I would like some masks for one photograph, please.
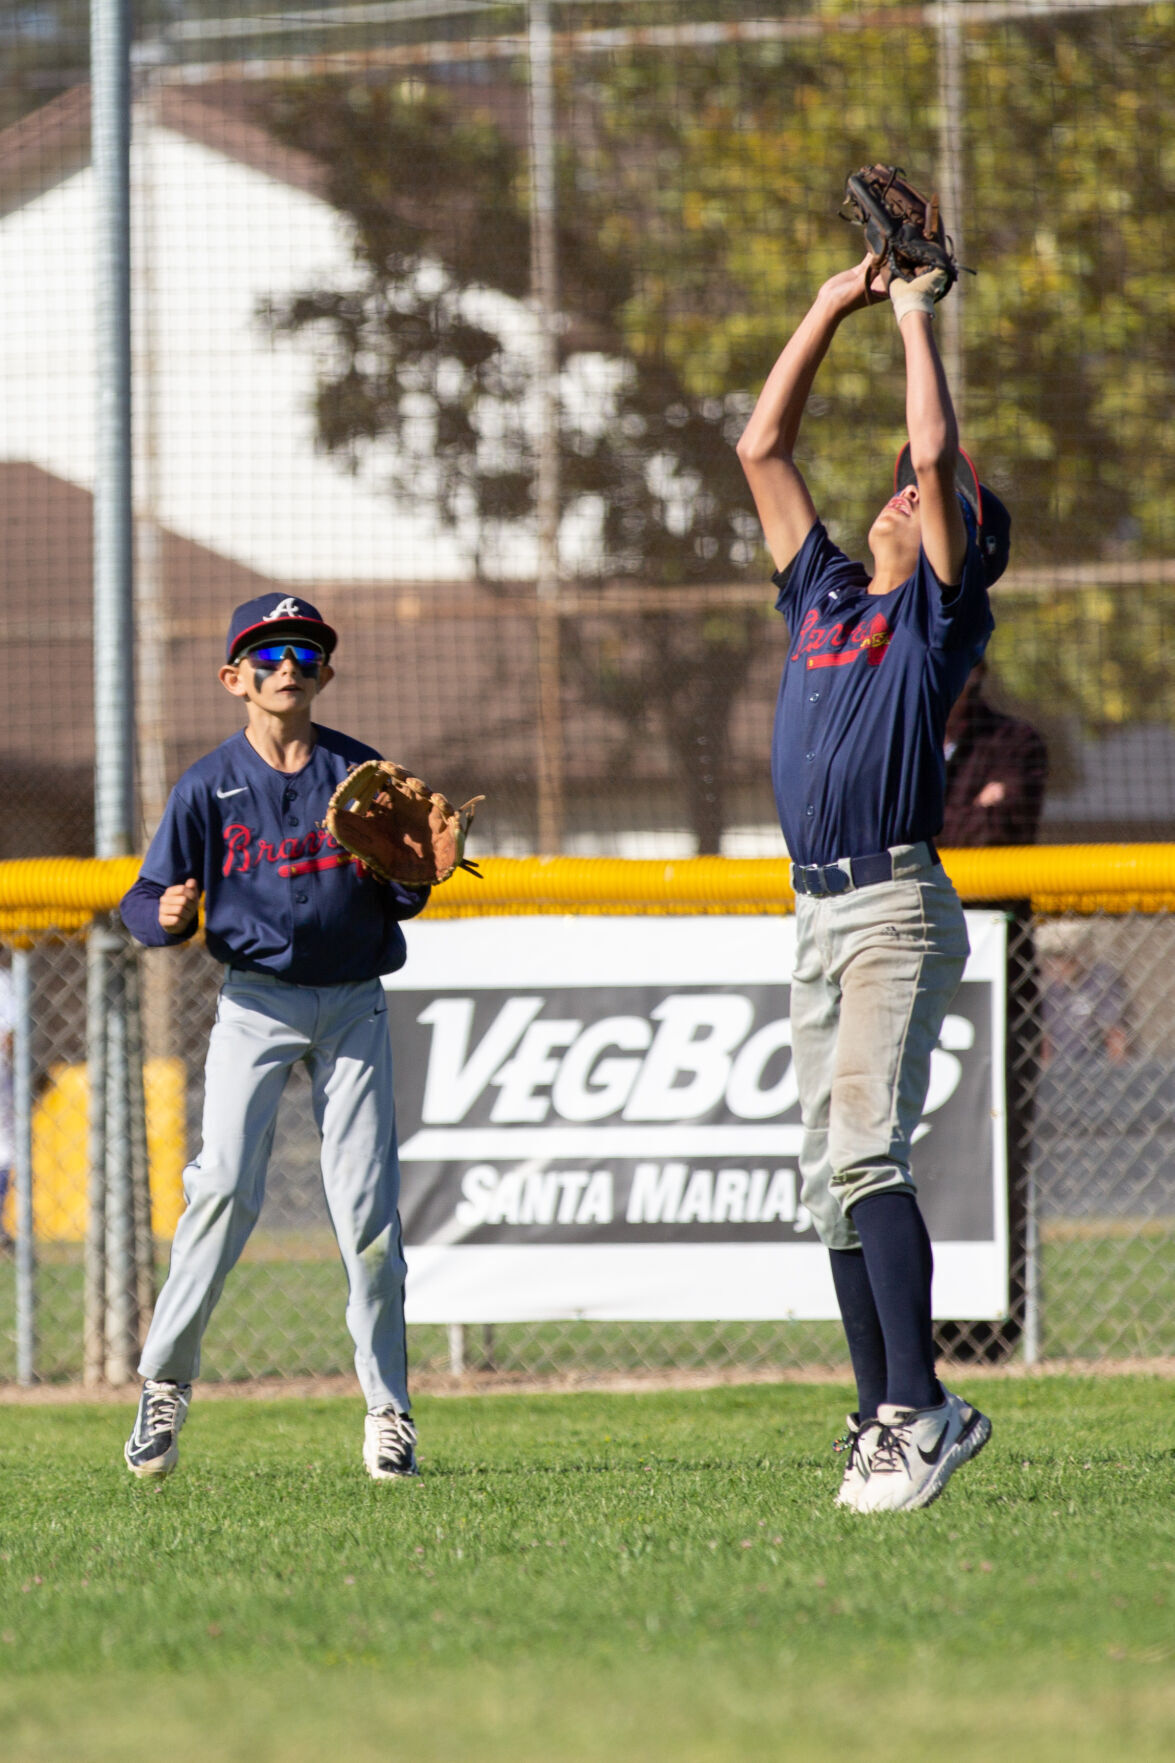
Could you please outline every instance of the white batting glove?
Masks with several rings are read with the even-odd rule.
[[[923,312],[933,317],[935,304],[949,285],[946,273],[942,268],[933,268],[924,271],[911,281],[905,281],[895,276],[890,284],[889,293],[899,326],[910,312]]]

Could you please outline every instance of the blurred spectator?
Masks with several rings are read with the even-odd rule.
[[[1044,983],[1042,994],[1042,1058],[1045,1065],[1124,1064],[1130,1051],[1129,997],[1123,978],[1110,963],[1091,957],[1082,942],[1070,936],[1056,938],[1045,952]]]
[[[947,766],[945,817],[940,841],[944,847],[976,847],[1024,844],[1036,842],[1049,763],[1044,739],[1029,723],[996,710],[982,694],[987,665],[981,661],[972,671],[947,720],[945,746]]]
[[[0,968],[0,1253],[8,1253],[13,1247],[13,1240],[6,1227],[5,1213],[15,1146],[13,1093],[13,1070],[14,996],[11,973],[8,968]]]

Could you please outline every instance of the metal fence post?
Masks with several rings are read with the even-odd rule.
[[[95,211],[96,444],[94,494],[93,639],[95,752],[95,854],[101,858],[129,854],[133,848],[134,678],[130,262],[130,10],[128,0],[91,0],[92,140]]]
[[[106,1130],[106,1242],[105,1342],[106,1381],[115,1386],[132,1379],[137,1353],[137,1321],[134,1210],[127,1007],[125,972],[127,953],[124,939],[113,931],[103,931],[109,948],[106,1038],[107,1053]]]
[[[133,1209],[134,1306],[136,1314],[136,1337],[140,1345],[155,1303],[154,1248],[151,1205],[149,1148],[147,1130],[140,964],[134,946],[127,946],[124,956],[124,977],[126,1004],[129,1129],[131,1158],[130,1169]]]
[[[1025,1364],[1034,1365],[1039,1361],[1041,1346],[1041,1308],[1040,1252],[1037,1183],[1035,1172],[1030,1158],[1026,1179],[1025,1212],[1025,1256],[1023,1358]]]
[[[36,1382],[36,1282],[31,1139],[32,1109],[31,991],[30,955],[26,949],[15,949],[12,958],[12,976],[14,1009],[13,1058],[14,1169],[16,1210],[16,1329],[17,1381],[24,1386]]]
[[[84,1276],[84,1382],[88,1385],[100,1384],[105,1377],[106,1203],[107,1076],[106,1031],[108,947],[98,920],[94,920],[87,943],[87,1015],[86,1032],[89,1111],[89,1174]]]
[[[954,247],[960,258],[964,250],[962,231],[964,216],[964,133],[966,125],[966,45],[960,18],[959,0],[941,0],[937,8],[939,132],[938,153],[938,177],[943,212],[949,219]],[[958,420],[962,426],[966,399],[963,324],[966,276],[961,276],[951,299],[943,304],[941,320],[943,357]]]
[[[553,44],[548,0],[530,0],[528,11],[531,261],[532,293],[539,322],[538,359],[538,428],[535,485],[536,517],[536,622],[538,713],[537,746],[538,850],[549,855],[562,850],[565,819],[559,557],[560,491],[560,412],[558,334],[558,258],[556,196],[556,135],[554,105]]]
[[[130,261],[130,0],[91,0],[91,125],[95,212],[96,445],[94,487],[93,638],[95,763],[95,855],[105,858],[129,854],[133,847],[134,795],[134,676]],[[91,1170],[86,1257],[85,1380],[123,1382],[130,1376],[133,1287],[125,1260],[133,1240],[133,1204],[130,1187],[125,996],[119,964],[120,939],[107,925],[97,921],[91,933],[88,996]]]

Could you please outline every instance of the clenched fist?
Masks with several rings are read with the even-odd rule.
[[[159,899],[158,916],[161,928],[170,934],[186,930],[196,917],[199,889],[195,879],[189,878],[183,882],[167,888]]]

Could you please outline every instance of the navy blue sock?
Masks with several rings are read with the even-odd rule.
[[[875,1418],[879,1402],[887,1400],[887,1372],[885,1342],[870,1284],[864,1256],[861,1251],[829,1250],[833,1280],[858,1392],[858,1413],[862,1422]]]
[[[886,1372],[886,1401],[904,1408],[930,1408],[945,1399],[935,1373],[931,1302],[932,1250],[929,1235],[913,1193],[889,1191],[866,1196],[852,1210],[852,1219],[861,1238],[868,1278],[884,1341]]]

